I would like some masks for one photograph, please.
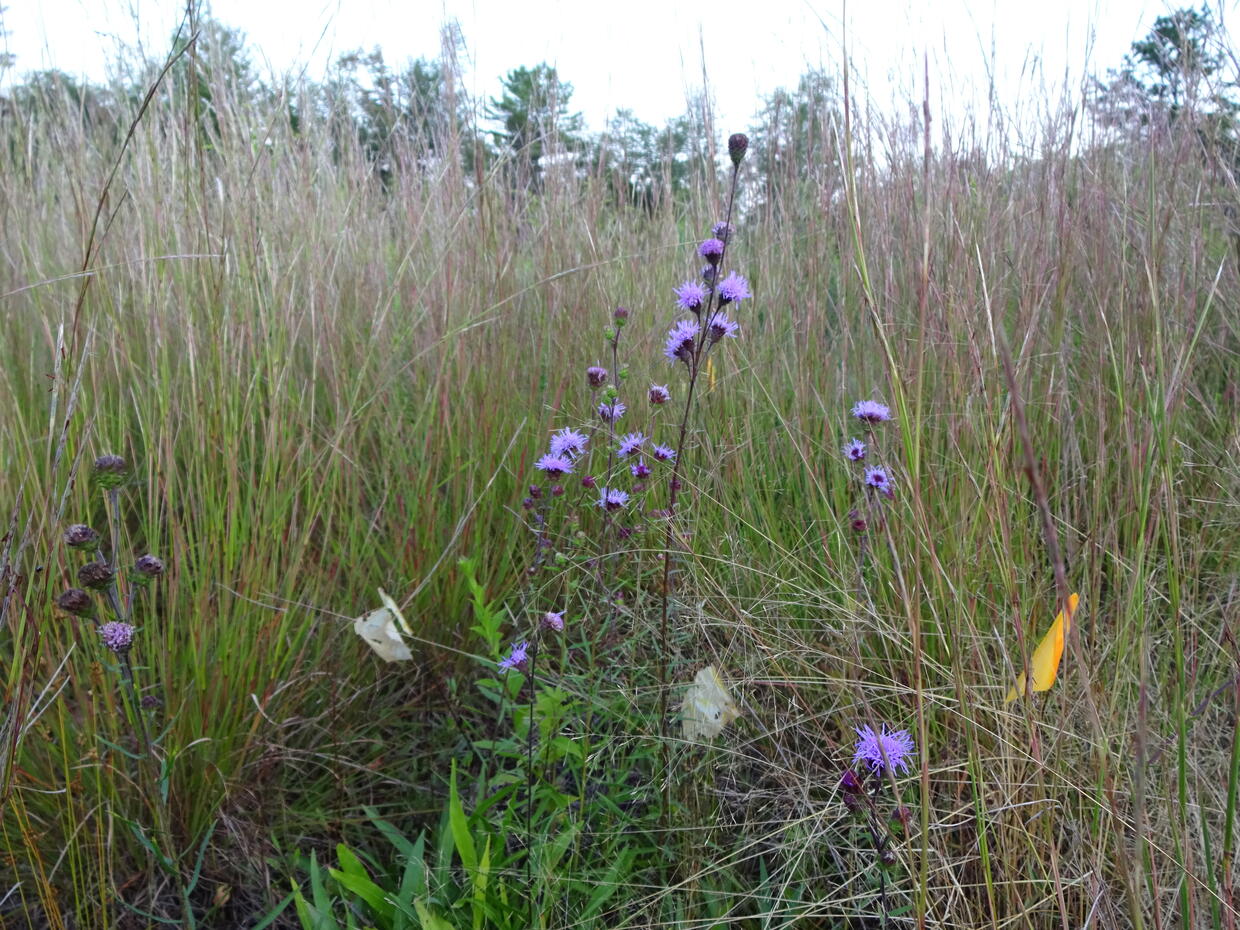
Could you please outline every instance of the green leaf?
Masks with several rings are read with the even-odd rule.
[[[463,865],[471,874],[476,871],[478,864],[477,854],[469,828],[468,821],[461,802],[458,790],[456,764],[453,759],[450,780],[449,818],[450,827],[457,853]]]
[[[446,920],[433,914],[421,901],[416,901],[414,904],[421,926],[421,930],[455,930],[455,928]]]

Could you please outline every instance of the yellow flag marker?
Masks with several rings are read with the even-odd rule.
[[[1031,658],[1030,667],[1033,676],[1032,691],[1046,691],[1054,684],[1064,648],[1065,637],[1079,602],[1079,595],[1073,592],[1068,599],[1067,620],[1062,610],[1056,617],[1050,629],[1037,646]],[[1021,672],[1016,686],[1008,691],[1005,702],[1009,704],[1025,694],[1026,687],[1026,673]]]

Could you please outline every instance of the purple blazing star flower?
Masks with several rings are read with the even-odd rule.
[[[751,297],[748,281],[736,272],[732,272],[718,284],[718,291],[721,304],[737,302]]]
[[[647,441],[648,437],[639,432],[633,432],[625,435],[622,439],[617,451],[621,457],[626,457],[634,453]]]
[[[651,469],[644,461],[644,459],[639,459],[639,461],[630,466],[630,470],[634,478],[641,480],[647,477],[651,474]]]
[[[885,771],[900,772],[908,772],[910,765],[911,757],[915,752],[914,742],[910,734],[905,730],[889,730],[884,723],[877,734],[869,725],[856,729],[858,738],[853,762],[857,765],[867,764],[873,774],[880,775]]]
[[[881,467],[871,467],[866,469],[864,480],[866,485],[875,489],[889,496],[892,496],[892,484],[891,479],[886,470]]]
[[[739,325],[724,314],[718,312],[711,320],[709,326],[710,339],[712,344],[716,343],[726,336],[736,338],[739,331]]]
[[[852,409],[851,414],[854,418],[870,424],[892,420],[890,408],[879,402],[868,400],[864,400],[856,403]]]
[[[565,625],[564,616],[564,612],[559,612],[549,611],[543,615],[542,621],[545,626],[557,632],[563,632]]]
[[[528,661],[528,655],[529,643],[524,641],[512,646],[509,655],[498,663],[498,669],[505,671],[518,668]]]
[[[540,458],[535,465],[536,469],[545,472],[547,476],[552,478],[571,473],[573,469],[573,462],[568,457],[552,454],[548,454]]]
[[[665,354],[671,361],[680,360],[689,363],[694,347],[694,340],[700,332],[700,326],[696,321],[688,320],[679,320],[670,331],[666,339]]]
[[[676,451],[668,446],[662,445],[655,445],[653,452],[653,457],[659,461],[670,461],[675,459],[676,455]]]
[[[619,420],[623,415],[627,408],[621,401],[616,400],[609,402],[606,401],[600,404],[597,411],[600,418],[607,422],[613,423]]]
[[[851,461],[858,462],[862,461],[866,458],[867,450],[866,444],[859,439],[853,438],[843,448],[844,453]]]
[[[691,281],[687,281],[673,289],[677,297],[677,306],[684,310],[697,312],[705,301],[708,293],[704,285]]]
[[[723,221],[718,221],[712,228],[712,235],[716,238],[726,243],[730,238],[733,231],[729,224]]]
[[[667,403],[670,399],[670,394],[666,385],[656,385],[652,384],[649,391],[649,399],[651,404],[660,405]]]
[[[600,497],[597,503],[599,506],[610,512],[619,510],[626,506],[629,496],[627,492],[617,489],[602,488],[600,491]]]
[[[98,631],[106,648],[118,654],[126,652],[131,646],[135,630],[133,625],[117,621],[109,621],[99,626]]]
[[[555,432],[550,441],[550,453],[555,456],[575,458],[584,453],[588,440],[587,436],[583,433],[570,428],[565,428]]]
[[[606,369],[598,366],[591,366],[587,368],[587,377],[590,388],[596,388],[600,387],[605,383],[608,373]]]
[[[710,238],[701,243],[698,249],[698,254],[713,265],[717,265],[721,259],[725,248],[724,242],[717,238]]]

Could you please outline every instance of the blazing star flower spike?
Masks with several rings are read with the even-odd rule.
[[[891,412],[889,407],[879,402],[868,400],[864,400],[856,403],[852,409],[851,414],[854,418],[870,424],[892,420]]]
[[[671,461],[675,459],[676,455],[676,450],[664,445],[655,445],[653,452],[653,457],[659,461]]]
[[[600,496],[597,502],[598,506],[610,512],[614,512],[619,510],[626,506],[629,499],[628,493],[620,489],[602,488],[600,491]]]
[[[550,453],[554,456],[575,458],[584,453],[588,440],[587,436],[583,433],[570,428],[564,428],[554,433],[550,441]]]
[[[541,457],[535,464],[536,469],[542,471],[549,477],[554,478],[573,472],[573,463],[569,458],[552,454],[548,454]]]
[[[904,773],[908,771],[915,748],[911,735],[905,730],[890,730],[884,723],[877,732],[869,725],[856,729],[859,738],[856,742],[854,760],[854,765],[867,765],[873,774],[880,775],[888,771]]]
[[[625,435],[622,439],[617,451],[621,457],[626,457],[638,451],[641,446],[650,438],[639,432],[633,432]]]
[[[669,360],[675,361],[679,360],[688,363],[691,359],[694,347],[694,341],[700,332],[700,325],[694,320],[679,320],[667,334],[665,346],[665,354]]]
[[[648,477],[652,472],[650,468],[644,461],[644,459],[638,459],[640,460],[630,466],[631,473],[636,479],[640,480]]]
[[[853,438],[843,448],[844,453],[851,461],[858,462],[862,461],[866,458],[867,450],[866,444],[859,439]]]
[[[691,281],[687,281],[673,289],[677,297],[677,306],[681,309],[697,313],[705,301],[708,293],[706,289],[702,284]]]
[[[751,297],[748,281],[736,272],[732,272],[718,284],[718,291],[721,305],[743,300]]]
[[[613,423],[619,420],[624,414],[627,408],[623,402],[617,400],[610,402],[604,402],[599,405],[597,411],[600,418],[606,422]]]
[[[652,384],[649,391],[649,399],[651,404],[660,405],[667,403],[670,399],[670,394],[666,385],[656,385]]]
[[[528,658],[529,642],[523,642],[512,645],[509,655],[498,663],[498,669],[505,671],[517,668],[527,662]]]

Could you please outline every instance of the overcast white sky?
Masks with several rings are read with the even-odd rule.
[[[1155,17],[1194,0],[1170,3],[1153,0],[872,0],[852,3],[797,0],[624,0],[620,3],[565,0],[214,0],[209,9],[216,18],[245,32],[258,66],[280,72],[304,67],[315,77],[342,51],[381,46],[390,62],[438,54],[440,24],[455,18],[464,33],[472,92],[485,97],[498,94],[500,77],[513,67],[547,61],[575,88],[572,104],[596,130],[618,106],[631,107],[641,119],[658,123],[683,111],[686,95],[701,87],[705,67],[721,133],[746,126],[761,97],[780,86],[792,86],[809,66],[837,72],[845,37],[858,84],[884,110],[920,91],[922,54],[929,55],[932,101],[940,112],[962,109],[970,99],[983,101],[992,65],[1001,99],[1010,106],[1020,99],[1044,99],[1044,89],[1117,64],[1132,42],[1147,32]],[[105,76],[108,54],[118,44],[142,44],[153,57],[162,54],[185,5],[184,0],[0,0],[6,49],[17,56],[16,72],[52,67],[98,79]],[[1225,18],[1235,3],[1230,0],[1216,14]]]

